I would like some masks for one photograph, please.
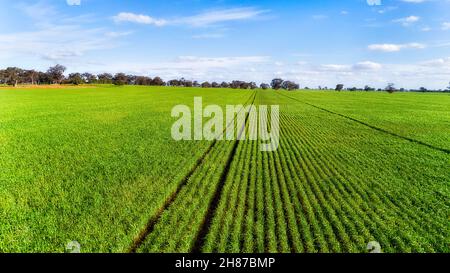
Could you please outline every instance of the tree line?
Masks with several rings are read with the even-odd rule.
[[[86,84],[104,84],[127,85],[164,86],[189,87],[216,88],[251,89],[259,88],[264,89],[274,89],[295,90],[300,89],[299,84],[288,80],[284,80],[280,78],[273,79],[270,84],[262,83],[258,86],[255,82],[249,82],[236,80],[229,82],[202,82],[187,80],[183,78],[170,80],[166,82],[159,76],[153,78],[145,76],[128,75],[124,73],[118,73],[114,75],[108,73],[104,73],[96,75],[91,73],[71,73],[65,77],[66,67],[58,64],[49,68],[46,72],[22,69],[17,67],[10,67],[0,70],[0,84],[5,84],[15,86],[22,84],[29,84],[33,85],[46,84],[71,84],[75,85]],[[386,91],[390,93],[406,91],[429,92],[438,91],[450,91],[450,83],[446,90],[429,90],[423,87],[416,90],[407,90],[403,88],[397,89],[393,83],[389,83],[384,89],[376,89],[367,85],[363,88],[352,87],[344,88],[344,84],[338,84],[334,90],[339,91],[347,90],[348,91]],[[319,86],[318,90],[331,90],[327,87],[323,87]],[[307,87],[303,89],[311,89]]]
[[[299,85],[291,81],[287,81],[280,79],[275,79],[269,84],[263,83],[259,86],[254,82],[249,82],[236,80],[229,82],[202,82],[187,80],[183,78],[170,80],[166,82],[160,77],[153,78],[145,76],[128,75],[124,73],[118,73],[114,75],[108,73],[104,73],[96,75],[89,73],[72,73],[66,76],[64,74],[67,68],[59,64],[49,68],[46,72],[22,69],[17,67],[9,67],[0,71],[0,84],[5,84],[15,86],[22,84],[29,84],[33,85],[46,84],[72,84],[76,85],[85,84],[103,84],[126,85],[166,86],[187,87],[220,88],[249,89],[254,89],[258,88],[267,89],[271,88],[276,89],[282,89],[291,90],[300,89]]]

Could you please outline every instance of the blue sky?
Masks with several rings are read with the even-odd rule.
[[[393,82],[399,87],[414,88],[422,86],[439,89],[447,87],[450,80],[450,0],[257,0],[238,1],[234,0],[147,0],[0,0],[0,67],[15,66],[45,70],[48,66],[58,63],[68,66],[68,72],[79,71],[116,73],[120,71],[151,76],[159,75],[166,79],[182,77],[199,80],[219,81],[237,79],[269,82],[274,76],[297,81],[302,87],[334,86],[338,83],[361,87],[367,84],[376,87],[383,87],[389,82]]]

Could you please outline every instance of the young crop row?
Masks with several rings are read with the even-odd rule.
[[[213,197],[230,152],[232,148],[232,143],[228,142],[217,142],[212,152],[208,154],[201,166],[194,173],[170,206],[163,214],[155,226],[154,230],[148,235],[143,244],[138,250],[138,252],[190,252],[194,246],[197,234],[205,220],[205,216],[209,207],[210,202]]]
[[[325,114],[315,108],[306,106],[266,93],[261,93],[263,104],[282,103],[280,149],[273,153],[260,153],[256,142],[241,142],[224,188],[222,198],[217,208],[203,251],[208,252],[364,252],[368,241],[379,241],[385,252],[448,252],[448,201],[433,194],[436,190],[445,196],[449,179],[444,170],[446,156],[401,140],[391,140],[380,132],[372,132],[363,126]],[[431,168],[422,168],[419,164],[422,156],[432,156]],[[405,179],[404,172],[410,173],[413,177]],[[364,153],[365,148],[370,148],[370,152]]]
[[[222,189],[222,183],[228,172],[228,166],[234,156],[237,146],[237,142],[221,141],[213,142],[212,150],[207,154],[198,167],[190,176],[187,183],[176,196],[174,202],[166,209],[158,220],[154,228],[146,237],[144,243],[136,250],[139,252],[192,252],[203,243],[202,230],[207,224],[210,211],[215,206],[214,201],[219,196]],[[245,104],[251,103],[257,93],[254,93]],[[236,128],[237,133],[241,131],[241,128]],[[226,126],[235,126],[234,123]]]
[[[419,141],[442,150],[450,151],[450,129],[447,125],[447,122],[450,118],[450,114],[448,110],[450,105],[450,97],[446,94],[402,93],[393,94],[373,92],[317,92],[291,92],[289,96],[325,109],[362,121],[371,125],[393,133],[398,136],[405,137]]]

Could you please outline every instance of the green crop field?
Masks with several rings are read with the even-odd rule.
[[[360,92],[280,91],[121,86],[97,86],[54,88],[0,88],[0,252],[64,252],[69,241],[80,242],[82,252],[345,252],[366,252],[369,241],[379,241],[383,252],[450,252],[450,96],[446,94]],[[174,141],[171,136],[171,128],[176,119],[171,116],[172,107],[179,104],[193,106],[195,97],[203,97],[203,105],[216,104],[223,107],[229,104],[280,105],[280,146],[275,152],[260,152],[260,141]]]

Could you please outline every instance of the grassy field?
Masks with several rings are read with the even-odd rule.
[[[40,89],[0,89],[0,252],[63,252],[68,241],[77,240],[84,252],[365,252],[367,243],[374,240],[380,242],[384,252],[450,252],[450,172],[448,167],[450,162],[450,96],[446,94],[335,92],[298,91],[294,92],[253,90],[98,86],[86,88]],[[280,105],[281,130],[280,147],[276,152],[259,152],[258,141],[187,141],[175,142],[169,133],[174,120],[170,114],[172,107],[178,104],[192,105],[194,96],[203,96],[203,104],[233,104]]]

